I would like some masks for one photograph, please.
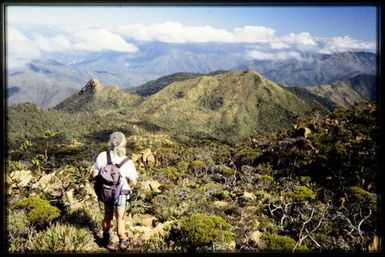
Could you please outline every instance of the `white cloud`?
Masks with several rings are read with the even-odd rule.
[[[185,26],[177,22],[168,21],[163,23],[156,23],[148,25],[138,24],[132,24],[119,27],[118,32],[127,37],[142,41],[158,41],[170,43],[193,43],[216,42],[232,42],[234,39],[233,34],[223,29],[217,29],[210,26],[201,26],[199,27]]]
[[[375,51],[376,47],[375,43],[366,42],[357,40],[352,38],[348,36],[343,36],[345,37],[336,37],[324,39],[320,40],[322,45],[324,46],[320,48],[320,52],[334,52],[351,51],[364,50],[371,51]]]
[[[39,34],[35,37],[34,42],[42,51],[52,52],[57,51],[61,51],[70,49],[72,47],[70,42],[64,35],[60,35],[48,38],[45,37]]]
[[[270,48],[273,49],[281,49],[290,48],[290,45],[289,44],[276,40],[278,41],[274,41],[270,42]]]
[[[253,50],[248,52],[248,57],[249,59],[258,60],[283,60],[294,59],[298,59],[298,60],[302,58],[300,53],[295,51],[268,52],[256,50]]]
[[[177,22],[168,21],[161,23],[155,23],[147,25],[141,24],[135,24],[125,25],[118,28],[117,32],[129,38],[142,41],[158,41],[170,43],[202,43],[211,42],[234,43],[266,43],[275,40],[275,30],[271,28],[259,26],[252,26],[238,27],[231,31],[223,29],[214,28],[210,26],[186,26]]]
[[[275,30],[271,28],[259,26],[246,26],[242,28],[235,28],[233,33],[234,37],[234,41],[242,43],[268,43],[276,40],[275,34]]]
[[[150,42],[155,41],[170,43],[206,43],[210,42],[227,43],[244,43],[247,58],[262,60],[270,60],[274,59],[283,60],[291,58],[301,59],[301,53],[308,52],[329,53],[334,52],[364,50],[369,51],[375,51],[376,47],[375,43],[361,41],[348,37],[318,38],[307,32],[294,33],[278,36],[273,28],[258,26],[251,26],[237,27],[231,30],[217,28],[210,26],[187,26],[178,22],[168,21],[169,22],[146,24],[132,24],[114,27],[98,27],[91,25],[64,27],[55,27],[54,31],[49,31],[52,36],[48,37],[29,29],[29,33],[22,33],[23,29],[19,30],[13,27],[8,27],[8,58],[10,67],[19,66],[41,56],[41,52],[56,52],[76,50],[87,51],[95,51],[111,50],[132,53],[139,51],[138,47],[128,41],[133,40]],[[26,35],[32,35],[30,40]]]
[[[41,53],[37,46],[21,32],[19,30],[12,27],[7,27],[7,59],[8,68],[17,68],[22,66],[29,62],[33,59],[41,57]]]
[[[139,50],[134,44],[128,43],[124,40],[122,36],[111,32],[105,29],[97,28],[79,28],[72,32],[71,36],[73,37],[74,42],[73,46],[75,49],[89,51],[94,51],[111,50],[125,52],[135,52]]]
[[[292,33],[291,33],[282,37],[281,39],[283,42],[295,45],[304,46],[316,46],[317,44],[311,34],[307,32],[303,32],[298,34]]]

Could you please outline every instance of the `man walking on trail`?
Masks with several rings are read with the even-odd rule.
[[[109,151],[101,152],[97,157],[95,162],[92,167],[91,180],[98,179],[98,176],[107,165],[108,161],[109,161],[116,165],[121,164],[120,171],[121,179],[123,180],[121,183],[121,190],[120,194],[116,199],[109,202],[104,202],[104,217],[102,226],[103,228],[103,237],[102,242],[105,247],[110,243],[110,228],[114,210],[115,209],[117,229],[117,233],[119,238],[119,245],[122,250],[128,247],[128,240],[125,231],[125,219],[127,202],[130,196],[128,192],[131,192],[131,187],[136,185],[138,175],[132,159],[124,160],[127,158],[126,153],[126,139],[123,133],[119,132],[115,132],[110,135],[109,146]]]

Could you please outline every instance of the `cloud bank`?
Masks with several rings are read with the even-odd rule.
[[[57,34],[48,36],[41,33],[28,33],[29,37],[23,31],[13,27],[8,27],[7,38],[9,67],[21,66],[35,58],[39,58],[43,52],[85,51],[90,52],[106,51],[110,50],[129,53],[135,53],[141,50],[135,43],[139,41],[150,42],[155,41],[167,43],[236,43],[248,45],[249,49],[239,49],[245,52],[245,58],[260,60],[282,60],[292,58],[300,58],[302,52],[328,53],[348,51],[376,51],[376,43],[362,41],[346,36],[324,38],[316,37],[308,32],[294,33],[283,35],[277,35],[276,29],[260,26],[251,26],[237,27],[231,30],[217,28],[210,26],[187,26],[178,22],[168,21],[169,22],[146,24],[131,24],[113,27],[88,26],[66,27],[59,28]]]

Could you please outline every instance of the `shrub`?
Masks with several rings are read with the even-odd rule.
[[[295,191],[289,191],[285,193],[285,195],[292,198],[297,201],[304,201],[309,200],[314,198],[314,192],[309,188],[305,186],[296,186],[294,190]]]
[[[25,217],[25,212],[21,210],[13,210],[9,209],[7,224],[8,240],[8,250],[10,253],[23,252],[25,251],[25,244],[27,240],[27,237],[30,232],[29,221]]]
[[[7,230],[8,230],[10,236],[12,237],[29,234],[28,233],[29,229],[29,220],[25,218],[25,212],[22,210],[10,210],[8,216]]]
[[[20,161],[10,161],[9,164],[9,170],[10,172],[20,170],[26,170],[27,168],[27,166],[23,163]]]
[[[181,174],[178,170],[177,168],[173,167],[167,167],[164,172],[167,178],[168,178],[172,180],[177,180],[181,175]]]
[[[205,166],[205,163],[202,161],[199,160],[195,160],[191,162],[191,167],[201,167]]]
[[[206,163],[200,160],[195,160],[190,163],[190,166],[196,177],[197,176],[201,176],[205,170],[206,164]]]
[[[224,200],[229,198],[230,196],[230,192],[227,190],[221,190],[217,192],[214,192],[212,196],[217,199],[220,200]]]
[[[299,178],[302,184],[303,183],[305,185],[310,185],[311,181],[311,177],[307,176],[300,176]]]
[[[262,182],[270,182],[274,181],[274,178],[272,176],[266,175],[260,175],[256,177],[258,178],[257,179]]]
[[[236,152],[235,157],[239,164],[243,164],[252,165],[253,161],[260,156],[260,153],[259,153],[250,147],[247,146],[243,148]]]
[[[199,247],[206,246],[211,246],[214,244],[222,244],[227,243],[233,240],[235,235],[232,231],[232,226],[219,216],[213,215],[207,215],[202,213],[198,213],[193,215],[189,217],[185,217],[181,220],[180,225],[180,229],[181,235],[180,239],[183,247],[187,247],[191,250],[194,250]]]
[[[165,193],[157,195],[152,199],[152,203],[154,215],[158,217],[160,221],[165,221],[170,220],[174,218],[178,218],[183,214],[185,210],[184,209],[180,204],[180,200],[171,192],[165,192]]]
[[[284,236],[275,234],[264,234],[262,237],[263,240],[265,240],[267,249],[270,251],[292,251],[296,245],[296,241],[288,236]],[[296,249],[299,251],[303,251],[308,249],[306,245],[301,245]]]
[[[94,246],[94,239],[92,234],[89,230],[82,228],[77,228],[71,225],[67,224],[56,224],[50,227],[46,230],[39,232],[34,235],[30,237],[27,243],[27,250],[34,252],[84,252],[91,251]]]
[[[224,165],[220,165],[220,171],[223,175],[228,176],[234,175],[236,172],[235,170],[228,167]]]
[[[256,166],[256,171],[258,174],[265,175],[269,175],[273,174],[273,168],[271,164],[269,163],[261,163]]]
[[[373,193],[371,193],[359,187],[355,186],[351,187],[350,188],[350,194],[351,192],[350,198],[351,198],[354,205],[353,207],[358,207],[360,208],[369,207],[373,210],[376,210],[378,202],[377,201],[377,195]]]
[[[26,216],[29,222],[33,224],[40,225],[47,225],[47,224],[60,216],[60,210],[56,207],[50,205],[49,201],[33,196],[25,199],[20,202],[17,206],[18,207],[23,209],[26,210],[27,214]]]
[[[177,169],[182,172],[186,172],[188,168],[188,164],[189,165],[187,162],[181,161],[182,162],[178,162],[176,165]]]

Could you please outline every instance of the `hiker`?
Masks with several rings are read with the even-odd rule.
[[[99,183],[100,179],[99,174],[107,168],[108,159],[114,164],[120,164],[123,166],[119,167],[121,182],[120,181],[121,189],[120,193],[117,197],[117,199],[111,198],[113,200],[107,200],[110,202],[105,202],[105,198],[101,199],[97,191],[98,200],[104,202],[104,218],[102,226],[103,228],[103,232],[102,245],[107,246],[110,241],[110,235],[109,231],[113,217],[114,208],[116,215],[117,232],[119,239],[119,245],[122,250],[128,247],[128,239],[125,230],[125,219],[127,202],[130,196],[131,187],[136,185],[138,175],[135,167],[133,161],[126,156],[126,139],[123,133],[119,132],[115,132],[110,135],[109,146],[109,150],[102,152],[98,155],[95,163],[93,163],[90,180],[96,180],[95,183]]]

